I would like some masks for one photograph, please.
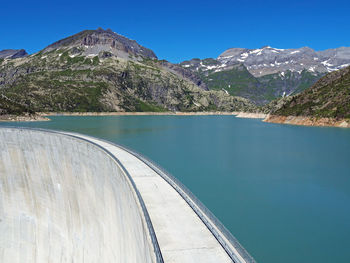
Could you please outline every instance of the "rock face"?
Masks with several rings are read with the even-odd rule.
[[[24,57],[28,55],[28,53],[23,49],[17,50],[11,49],[8,49],[0,51],[0,59],[12,59]]]
[[[202,81],[200,77],[199,77],[194,73],[190,70],[184,68],[179,65],[170,63],[170,62],[163,60],[159,62],[162,66],[167,68],[176,74],[191,81],[199,87],[204,90],[209,90],[206,84]]]
[[[350,119],[350,67],[337,71],[328,74],[322,78],[312,87],[297,95],[291,97],[277,104],[278,106],[272,108],[271,115],[284,116],[296,116],[320,118],[329,118],[337,121],[346,119]]]
[[[7,98],[6,102],[12,101],[28,110],[37,112],[64,111],[91,111],[179,111],[256,111],[256,107],[246,99],[232,96],[223,91],[208,91],[199,78],[191,71],[165,61],[159,61],[153,51],[143,47],[134,41],[107,30],[98,29],[84,31],[72,36],[56,42],[39,52],[27,57],[11,60],[0,60],[0,93]]]
[[[196,59],[179,63],[182,67],[190,70],[199,76],[209,89],[227,90],[230,94],[247,98],[259,104],[265,104],[272,100],[277,98],[296,94],[311,86],[320,78],[327,73],[344,68],[350,64],[350,48],[345,47],[316,52],[310,48],[305,47],[298,49],[278,49],[267,46],[259,49],[232,48],[225,51],[216,59],[206,59],[202,60]]]
[[[117,56],[124,58],[129,58],[129,56],[136,57],[140,56],[146,58],[156,59],[157,57],[153,51],[138,44],[135,40],[131,40],[110,30],[111,29],[103,30],[101,27],[96,30],[86,30],[74,35],[58,41],[50,45],[42,51],[47,54],[48,52],[62,48],[68,47],[72,48],[75,47],[74,51],[77,53],[81,53],[86,56],[94,56],[98,55],[102,51],[109,52]]]

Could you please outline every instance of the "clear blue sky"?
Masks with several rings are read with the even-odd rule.
[[[136,0],[126,1],[108,1],[104,0],[94,1],[85,0],[69,1],[64,0],[53,3],[47,0],[35,1],[15,1],[3,0],[0,6],[0,49],[17,48],[24,48],[30,53],[36,52],[55,41],[86,29],[94,29],[98,27],[109,28],[138,42],[154,51],[160,59],[166,59],[172,62],[177,62],[197,57],[201,58],[216,57],[225,50],[232,47],[258,48],[265,45],[269,45],[278,48],[295,48],[305,46],[320,50],[342,46],[350,46],[350,5],[349,1],[330,0],[326,1],[322,0],[294,0],[287,1],[267,0],[263,1],[253,0],[249,1],[237,0],[188,1],[180,0],[174,1],[158,0],[140,1]]]

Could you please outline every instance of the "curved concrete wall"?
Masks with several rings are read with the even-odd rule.
[[[155,262],[154,250],[143,214],[135,192],[128,178],[114,160],[105,152],[93,144],[67,136],[37,131],[2,128],[0,132],[0,262]]]

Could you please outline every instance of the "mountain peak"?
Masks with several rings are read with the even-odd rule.
[[[129,58],[131,56],[137,57],[139,56],[153,59],[157,57],[153,51],[140,45],[134,40],[129,39],[125,37],[114,32],[110,29],[105,30],[100,27],[95,30],[85,30],[78,33],[72,36],[65,38],[54,43],[45,48],[43,52],[49,52],[56,49],[65,48],[78,48],[82,50],[85,55],[97,55],[103,51],[109,52],[119,57],[125,58]]]
[[[18,58],[24,57],[28,55],[28,53],[23,49],[15,50],[17,49],[7,49],[0,51],[0,59],[3,58],[13,59]]]

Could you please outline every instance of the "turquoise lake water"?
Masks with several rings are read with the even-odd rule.
[[[56,116],[49,122],[15,123],[1,123],[0,125],[26,126],[73,131],[98,137],[122,144],[147,156],[158,163],[181,181],[217,216],[258,262],[270,263],[321,262],[350,262],[350,129],[305,127],[263,123],[259,120],[241,119],[230,116],[128,116],[86,117]]]

